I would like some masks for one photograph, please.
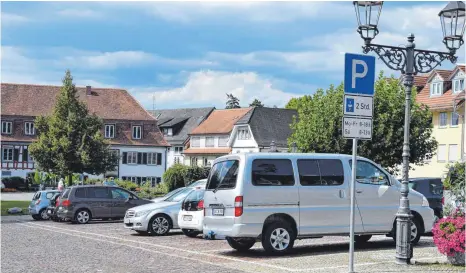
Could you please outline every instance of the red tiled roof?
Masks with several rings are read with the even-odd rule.
[[[1,83],[1,115],[8,115],[35,116],[51,114],[56,98],[60,91],[60,86],[37,85],[23,84]],[[79,96],[88,106],[91,113],[94,113],[103,119],[109,119],[149,121],[155,121],[155,118],[148,113],[126,90],[121,89],[99,88],[91,88],[92,92],[88,97],[86,94],[86,87],[77,87]]]
[[[231,148],[191,148],[184,150],[183,154],[216,154],[214,155],[221,154],[228,154],[231,152]]]
[[[426,85],[427,81],[429,76],[427,75],[416,75],[415,77],[414,75],[414,79],[413,82],[414,86],[422,86],[422,87]]]
[[[193,130],[190,134],[223,134],[230,133],[233,128],[235,123],[247,113],[252,108],[237,108],[235,109],[229,109],[215,110],[211,113],[207,119],[203,121],[200,125]]]
[[[123,145],[164,146],[170,146],[164,138],[157,125],[156,119],[152,116],[125,90],[120,89],[92,88],[91,96],[86,95],[86,88],[78,87],[79,98],[87,104],[90,112],[94,113],[104,120],[104,123],[116,124],[116,138],[107,140],[112,144]],[[9,135],[1,134],[1,141],[10,141],[31,142],[35,140],[37,136],[26,136],[24,133],[24,122],[29,121],[33,121],[34,117],[41,115],[48,115],[52,113],[56,98],[60,90],[60,86],[31,85],[2,83],[1,86],[1,110],[2,120],[11,120],[13,123],[13,134]],[[139,125],[143,126],[143,138],[138,140],[132,138],[132,125]]]

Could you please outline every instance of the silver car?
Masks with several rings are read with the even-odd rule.
[[[186,188],[186,187],[181,187],[183,188],[178,188],[170,192],[163,196],[151,199],[151,201],[156,202],[160,202],[168,198],[182,190]],[[207,182],[207,179],[203,179],[196,181],[191,184],[190,183],[187,187],[192,188],[195,187],[205,187]]]
[[[125,215],[124,222],[125,228],[133,230],[140,234],[159,236],[166,235],[172,229],[178,229],[178,215],[183,201],[188,194],[197,189],[205,189],[205,184],[204,186],[192,187],[187,187],[162,201],[135,207],[128,210]]]

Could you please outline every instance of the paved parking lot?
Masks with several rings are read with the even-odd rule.
[[[284,257],[270,257],[265,254],[258,242],[250,252],[241,254],[231,249],[225,241],[210,241],[199,238],[188,238],[178,231],[172,231],[169,236],[159,237],[140,236],[124,228],[122,222],[96,222],[86,225],[77,225],[47,221],[31,221],[27,215],[20,217],[3,217],[1,226],[2,244],[2,272],[107,272],[111,273],[130,272],[207,272],[265,272],[269,273],[298,272],[347,272],[348,254],[348,237],[329,237],[318,239],[296,241],[294,253]],[[391,238],[376,236],[366,246],[358,248],[355,257],[356,263],[355,268],[357,272],[398,272],[405,271],[428,272],[464,272],[464,268],[454,268],[442,265],[432,265],[437,261],[444,262],[446,258],[438,253],[430,237],[423,237],[419,245],[414,250],[414,260],[422,265],[400,266],[394,264],[394,244]]]

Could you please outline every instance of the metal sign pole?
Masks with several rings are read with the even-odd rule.
[[[355,208],[355,195],[356,177],[357,149],[357,138],[353,139],[352,163],[352,173],[350,191],[351,204],[350,213],[350,239],[349,260],[349,273],[354,273],[354,236]]]

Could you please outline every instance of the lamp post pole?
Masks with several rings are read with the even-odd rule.
[[[402,171],[402,177],[399,208],[396,214],[396,263],[401,264],[409,264],[413,254],[411,246],[411,228],[413,228],[411,221],[412,216],[408,197],[409,193],[409,169],[410,147],[410,124],[411,98],[414,76],[418,73],[428,73],[432,71],[446,59],[455,64],[457,58],[455,55],[457,49],[459,49],[464,42],[463,38],[465,27],[465,6],[464,2],[458,1],[451,1],[439,14],[441,20],[444,37],[443,41],[450,52],[444,52],[416,49],[413,34],[408,35],[408,43],[403,47],[373,44],[371,42],[379,32],[377,25],[383,5],[383,1],[353,1],[358,22],[358,32],[364,41],[363,52],[366,54],[370,52],[376,53],[383,62],[390,68],[403,74],[403,82],[405,94],[405,106],[404,137],[402,155],[403,160]],[[371,16],[376,14],[376,18]]]

